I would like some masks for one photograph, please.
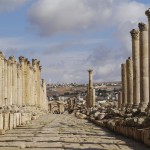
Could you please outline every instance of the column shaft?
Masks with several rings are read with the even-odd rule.
[[[148,60],[148,39],[147,26],[143,23],[139,23],[140,37],[140,109],[141,111],[145,111],[145,109],[147,106],[149,99],[149,77]]]

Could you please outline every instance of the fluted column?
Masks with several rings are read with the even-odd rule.
[[[148,59],[148,35],[147,30],[148,30],[146,25],[143,23],[139,23],[140,37],[140,105],[139,109],[142,111],[145,111],[145,109],[147,106],[149,99],[149,76]]]
[[[127,77],[126,64],[121,64],[121,69],[122,83],[122,110],[125,110],[127,103]]]
[[[132,41],[132,52],[133,68],[133,108],[138,108],[140,101],[140,60],[139,45],[139,31],[134,29],[129,33],[131,33]]]
[[[127,69],[126,67],[127,73],[127,108],[131,108],[133,104],[133,63],[131,58],[129,57],[126,62],[126,65]]]
[[[148,61],[149,68],[148,73],[149,71],[149,87],[150,85],[150,7],[145,13],[145,14],[148,18],[148,52],[149,54],[148,59],[149,63]],[[150,112],[150,99],[149,97],[148,108],[149,114]],[[149,88],[149,95],[150,93],[150,86]]]

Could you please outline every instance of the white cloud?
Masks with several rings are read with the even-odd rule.
[[[102,29],[105,27],[115,26],[119,26],[127,22],[134,24],[138,22],[142,17],[143,19],[144,12],[146,8],[145,5],[134,1],[128,0],[105,0],[107,1],[101,0],[53,0],[55,1],[49,0],[39,0],[33,4],[28,13],[29,20],[33,28],[35,28],[40,34],[48,36],[54,34],[64,32],[68,32],[68,33],[82,30],[93,29],[93,28]]]
[[[7,12],[12,11],[24,4],[26,1],[29,1],[27,0],[0,0],[0,12]]]
[[[71,63],[65,60],[64,56],[59,59],[63,60],[63,66],[55,66],[52,70],[52,68],[47,70],[47,74],[52,75],[53,81],[57,75],[60,81],[85,81],[85,76],[87,76],[85,68],[93,67],[94,71],[94,77],[95,81],[101,81],[120,80],[120,65],[124,62],[127,57],[131,55],[131,44],[130,29],[139,27],[137,22],[146,21],[147,19],[144,13],[147,8],[147,6],[134,0],[70,0],[39,0],[33,4],[28,13],[28,18],[33,29],[41,35],[46,36],[52,36],[55,34],[70,34],[74,33],[83,34],[83,31],[91,32],[95,29],[100,35],[102,30],[106,34],[105,38],[109,38],[110,44],[105,41],[100,42],[99,47],[95,48],[94,43],[90,43],[92,47],[90,51],[88,50],[86,55],[83,60],[78,60],[79,66],[75,62]],[[110,35],[110,37],[107,36],[108,32],[107,28],[111,28],[113,32]],[[80,55],[80,53],[76,52],[76,57]],[[57,54],[55,57],[59,62],[58,55]],[[80,41],[83,43],[88,43],[85,41]],[[72,56],[71,51],[68,55]],[[115,39],[115,44],[112,43]],[[100,39],[103,39],[102,35]],[[81,67],[85,65],[87,67]]]

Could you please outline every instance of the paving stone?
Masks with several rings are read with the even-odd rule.
[[[41,116],[37,119],[36,120],[32,120],[30,124],[25,125],[16,127],[15,129],[8,131],[7,131],[5,135],[0,135],[0,150],[19,150],[17,149],[26,150],[83,150],[87,149],[96,150],[114,150],[125,150],[123,149],[130,150],[134,149],[139,150],[148,150],[148,148],[141,144],[121,136],[117,135],[114,134],[104,129],[98,127],[91,123],[90,123],[86,120],[80,120],[76,118],[72,115],[65,114],[61,115],[47,114],[48,115]]]

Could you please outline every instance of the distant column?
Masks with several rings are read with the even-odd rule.
[[[138,108],[140,101],[140,60],[139,45],[139,31],[134,29],[129,33],[131,33],[132,41],[132,52],[133,68],[133,108]]]
[[[142,23],[139,23],[140,37],[140,106],[139,108],[141,111],[145,111],[145,109],[147,106],[149,99],[149,76],[148,59],[148,36],[147,29],[148,31],[146,24]]]
[[[125,110],[127,103],[127,77],[126,64],[122,64],[121,67],[122,81],[122,110]]]
[[[127,69],[126,67],[127,71],[127,108],[131,108],[133,104],[133,63],[131,58],[129,57],[126,62],[126,65]]]
[[[93,90],[93,73],[92,75],[93,70],[91,68],[89,71],[88,69],[89,75],[89,99],[88,97],[89,101],[89,106],[92,107],[95,105],[95,96]]]

